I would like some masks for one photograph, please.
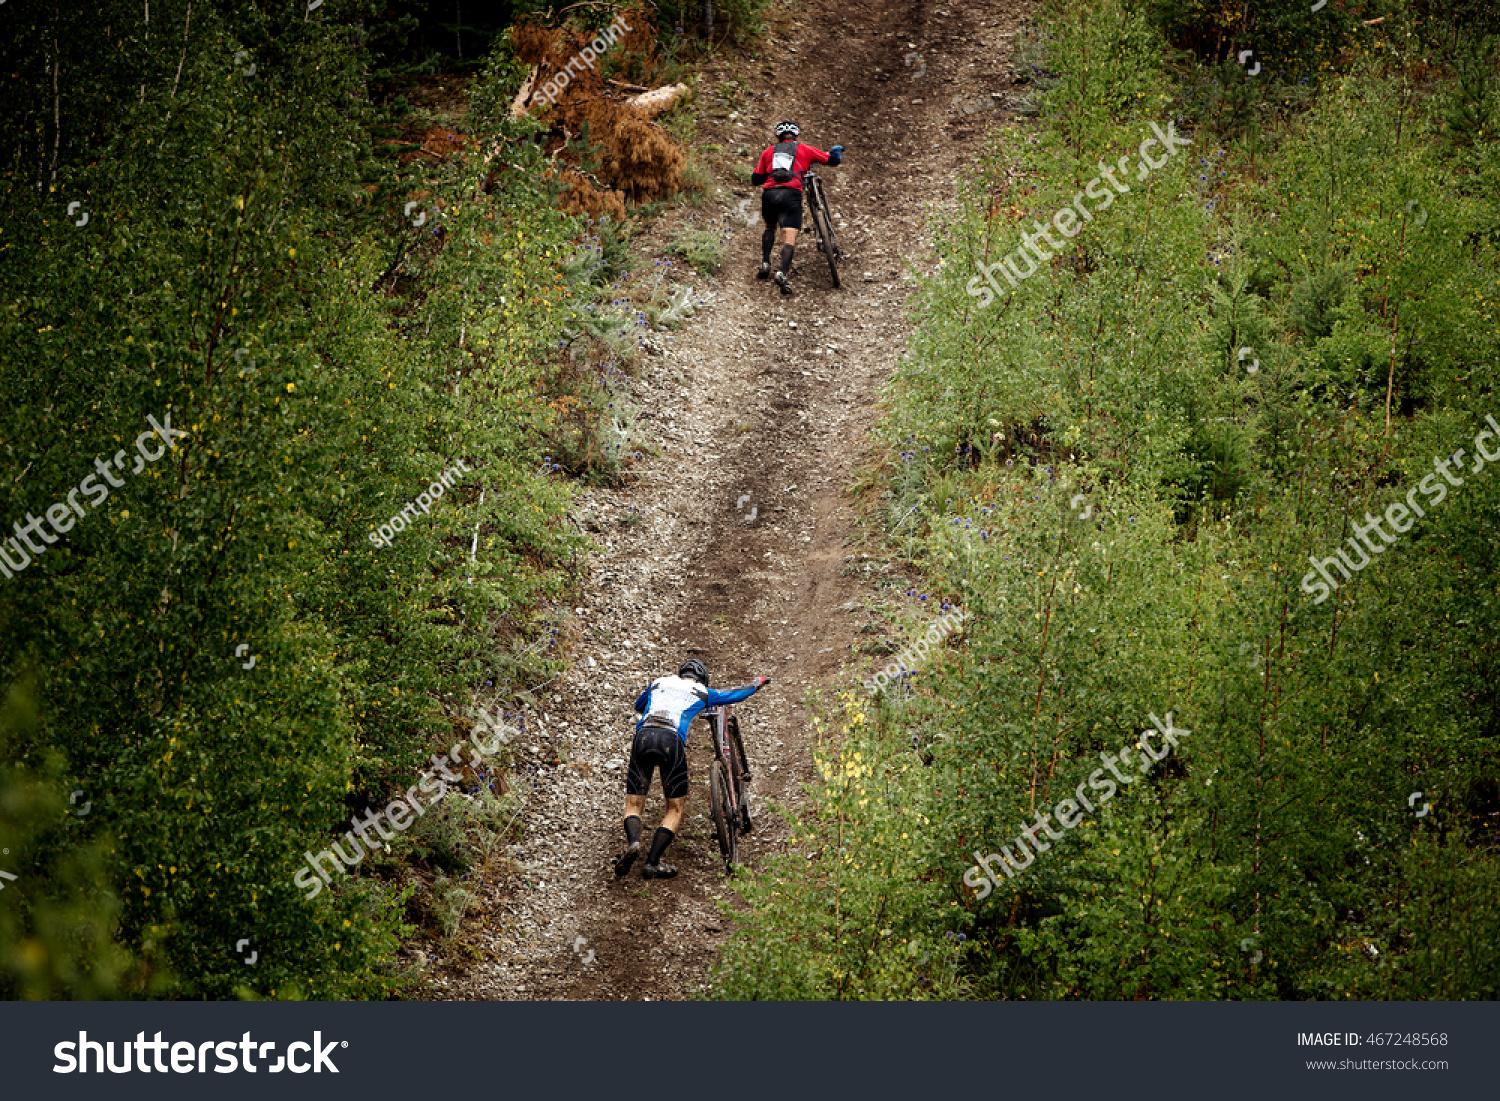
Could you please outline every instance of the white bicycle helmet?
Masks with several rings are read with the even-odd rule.
[[[800,134],[800,129],[796,123],[791,121],[781,121],[775,128],[775,136],[778,142],[790,139],[796,139]]]

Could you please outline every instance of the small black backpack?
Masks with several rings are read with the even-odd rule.
[[[787,184],[793,177],[793,167],[799,142],[792,140],[777,143],[773,148],[771,167],[771,179],[778,184]]]

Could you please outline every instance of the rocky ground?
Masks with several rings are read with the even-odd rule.
[[[704,77],[710,91],[734,78],[751,90],[734,110],[705,95],[699,132],[709,142],[758,155],[780,118],[796,119],[811,145],[846,147],[844,166],[824,170],[845,258],[837,291],[809,231],[799,244],[791,298],[754,278],[760,228],[745,227],[746,186],[725,182],[714,207],[684,216],[733,229],[726,266],[698,292],[713,295],[697,320],[649,358],[635,387],[658,451],[633,486],[582,493],[576,515],[594,532],[595,554],[574,619],[572,665],[543,698],[539,724],[531,723],[518,782],[531,787],[523,840],[510,852],[523,874],[479,898],[483,929],[464,938],[473,958],[446,961],[432,970],[432,996],[459,999],[678,999],[702,992],[728,927],[719,902],[736,903],[708,821],[704,783],[712,752],[701,729],[690,748],[693,789],[684,823],[667,859],[681,870],[674,881],[615,880],[610,863],[621,847],[620,812],[635,697],[648,681],[699,655],[719,688],[768,674],[773,683],[738,709],[753,770],[752,808],[773,800],[795,808],[811,775],[809,706],[858,670],[845,669],[882,565],[867,556],[848,489],[868,453],[879,393],[905,348],[910,274],[935,265],[927,230],[953,202],[956,176],[982,149],[985,128],[1009,123],[1025,105],[1011,56],[1029,5],[1002,0],[942,10],[920,0],[801,0],[773,17],[775,68],[733,59]],[[752,866],[784,844],[781,820],[761,812],[760,828],[740,846]],[[646,838],[663,810],[658,785],[646,805]]]

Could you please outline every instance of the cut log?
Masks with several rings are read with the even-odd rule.
[[[657,88],[643,94],[630,97],[626,100],[627,104],[639,110],[649,118],[654,118],[690,96],[692,91],[687,84],[679,83]]]

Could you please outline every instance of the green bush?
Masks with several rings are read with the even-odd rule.
[[[397,988],[393,957],[409,892],[399,868],[365,866],[308,901],[292,878],[348,821],[413,783],[431,749],[467,727],[473,687],[488,680],[503,697],[557,655],[509,652],[505,641],[537,631],[536,607],[567,588],[580,539],[564,522],[572,484],[543,457],[569,417],[602,441],[609,418],[588,404],[612,376],[607,343],[581,329],[609,288],[582,221],[554,210],[530,124],[505,118],[515,67],[496,54],[467,130],[477,152],[429,169],[401,168],[372,154],[360,40],[326,13],[227,14],[170,4],[151,15],[189,35],[137,34],[138,8],[91,11],[89,35],[66,13],[36,9],[4,48],[15,109],[0,124],[19,154],[0,192],[0,376],[3,515],[23,520],[111,469],[108,499],[76,494],[76,522],[0,585],[0,686],[32,674],[34,719],[9,733],[0,757],[7,835],[20,837],[29,887],[0,894],[0,980],[15,996],[380,997]],[[372,538],[446,470],[458,475],[427,513],[414,506],[386,546]],[[98,78],[61,84],[62,133],[53,130],[48,48],[67,42],[61,70]],[[57,826],[65,793],[86,791],[92,813]],[[483,152],[499,146],[509,166],[486,192]],[[152,440],[153,420],[171,433],[170,447]]]
[[[668,243],[666,249],[667,253],[687,261],[695,270],[706,275],[716,274],[722,266],[724,258],[724,245],[718,234],[711,230],[682,229]]]

